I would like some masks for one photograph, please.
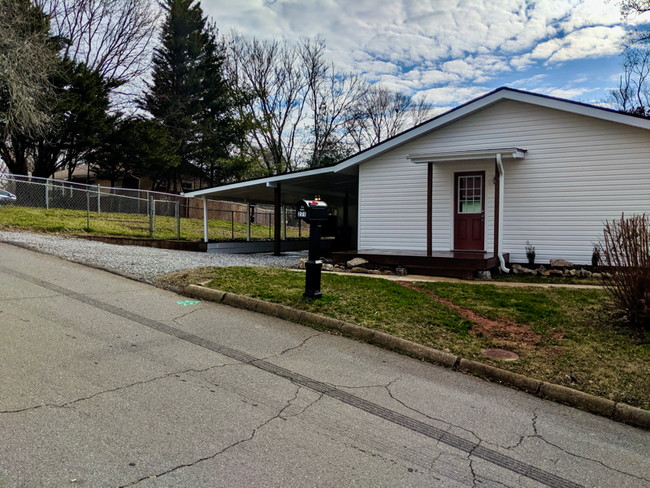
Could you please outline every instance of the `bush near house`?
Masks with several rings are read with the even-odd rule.
[[[600,246],[599,252],[602,263],[607,273],[603,275],[603,285],[612,298],[615,305],[621,313],[625,315],[631,323],[650,330],[650,222],[647,216],[643,214],[630,217],[623,215],[620,220],[607,221],[604,230],[604,238]]]

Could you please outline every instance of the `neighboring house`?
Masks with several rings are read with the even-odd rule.
[[[111,184],[109,180],[98,179],[91,169],[89,173],[87,165],[78,165],[73,172],[70,179],[67,169],[59,170],[51,178],[58,180],[63,180],[86,184],[96,185],[98,184],[104,187],[110,187]],[[148,176],[137,177],[127,176],[117,180],[114,187],[143,190],[152,190],[153,182]],[[200,179],[189,176],[183,179],[182,186],[182,191],[185,192],[191,191],[200,187]],[[166,180],[155,185],[155,190],[164,192],[168,191]],[[173,191],[173,188],[168,189]]]
[[[60,170],[54,173],[51,179],[70,181],[77,183],[96,185],[98,184],[104,187],[111,187],[111,181],[99,179],[93,172],[89,170],[87,165],[77,165],[70,176],[67,169]],[[127,176],[116,181],[115,187],[134,189],[141,189],[150,190],[153,182],[147,177],[138,178]]]
[[[507,268],[507,261],[526,263],[525,241],[536,247],[537,263],[548,263],[550,259],[561,258],[580,264],[590,264],[594,245],[601,239],[604,222],[626,215],[650,212],[650,120],[594,106],[506,88],[500,88],[353,156],[333,166],[191,192],[190,196],[262,201],[293,204],[300,198],[312,198],[317,194],[336,209],[338,225],[351,228],[350,248],[358,254],[391,264],[410,262],[406,257],[420,258],[419,264],[411,264],[421,272],[454,265],[434,263],[433,258],[465,259],[482,258],[483,264],[471,264],[482,270],[497,265],[500,254],[504,259],[500,266]]]

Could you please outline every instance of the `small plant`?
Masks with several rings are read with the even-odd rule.
[[[600,248],[598,245],[594,245],[591,261],[592,265],[594,268],[598,267],[601,261],[601,257]]]
[[[526,243],[525,248],[527,258],[530,265],[534,265],[535,261],[536,254],[535,253],[535,247],[531,245],[529,241],[527,239]]]

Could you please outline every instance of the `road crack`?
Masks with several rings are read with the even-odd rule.
[[[194,466],[200,463],[211,460],[231,449],[236,447],[244,443],[249,442],[255,438],[259,431],[274,420],[279,419],[283,419],[281,415],[286,409],[293,405],[290,403],[298,398],[299,391],[303,388],[296,384],[296,389],[293,398],[289,399],[286,403],[276,414],[253,429],[250,435],[231,444],[213,454],[204,457],[190,463],[182,464],[169,469],[156,475],[145,476],[129,483],[120,486],[120,488],[124,488],[135,485],[143,481],[150,479],[156,479],[181,469]]]
[[[178,320],[180,320],[192,314],[201,310],[204,310],[201,308],[196,308],[179,316],[172,319],[172,322],[176,324],[177,325],[181,326],[184,324],[179,323]]]
[[[621,474],[643,481],[650,483],[650,478],[645,478],[631,474],[609,466],[601,461],[591,458],[570,452],[557,445],[552,443],[544,438],[543,436],[538,434],[539,435],[528,436],[532,438],[537,438],[541,440],[547,444],[553,447],[570,456],[592,462],[600,465],[607,469],[617,473]]]
[[[477,439],[477,447],[482,441],[482,439],[472,431],[463,427],[456,425],[444,420],[433,417],[410,406],[396,397],[390,389],[393,384],[401,378],[397,378],[391,382],[387,385],[385,387],[390,397],[395,401],[404,407],[413,412],[417,413],[430,420],[440,422],[444,424],[449,426],[449,428],[453,427],[461,430],[468,433]]]
[[[221,365],[217,366],[213,366],[201,370],[195,369],[190,369],[176,372],[172,372],[167,374],[145,380],[140,381],[114,388],[97,392],[91,395],[63,403],[59,404],[49,403],[13,410],[1,410],[0,414],[13,414],[26,412],[43,408],[69,408],[78,403],[89,400],[102,395],[115,392],[150,383],[163,379],[182,374],[207,372],[209,370],[221,367]]]
[[[299,349],[303,347],[309,340],[315,337],[322,335],[320,332],[316,332],[316,333],[306,338],[299,344],[295,346],[290,347],[284,350],[277,354],[272,355],[267,357],[259,358],[249,364],[260,361],[267,361],[267,360],[279,357],[293,350]]]

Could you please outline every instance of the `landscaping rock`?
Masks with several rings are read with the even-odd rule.
[[[551,259],[549,264],[553,267],[557,267],[559,268],[570,267],[574,264],[566,260],[560,259]]]
[[[395,273],[396,275],[401,276],[405,276],[408,274],[408,270],[405,268],[400,266],[396,268]]]
[[[369,263],[368,262],[368,261],[360,257],[356,257],[346,263],[349,268],[359,267],[358,266]]]
[[[306,258],[300,258],[299,264],[298,265],[299,269],[306,269],[305,264],[308,259]]]
[[[581,268],[581,269],[577,271],[577,275],[583,277],[591,277],[592,275],[593,274],[589,271],[583,268]]]
[[[382,273],[380,274],[385,275],[394,275],[395,273],[389,270],[384,270],[380,272]]]
[[[381,271],[380,270],[370,269],[372,270],[368,270],[369,275],[370,274],[374,274],[377,275],[381,274]]]
[[[478,279],[486,280],[490,280],[492,279],[491,272],[488,270],[484,271],[478,271],[477,276]]]
[[[548,273],[551,276],[561,276],[564,274],[562,270],[561,270],[551,269],[553,270],[549,270]]]
[[[593,273],[592,272],[592,277],[597,279],[601,279],[602,278],[602,274],[597,272]]]
[[[334,271],[334,266],[331,264],[323,264],[321,269],[323,270],[321,271]]]
[[[571,276],[575,276],[577,275],[577,271],[574,269],[570,269],[572,270],[568,270],[568,275]]]
[[[547,268],[546,268],[542,265],[540,265],[540,266],[537,270],[538,273],[543,275],[547,272]]]
[[[359,273],[368,274],[369,272],[369,270],[364,268],[358,267],[353,267],[349,270],[354,273]]]
[[[523,274],[525,268],[518,264],[514,264],[511,266],[511,270],[513,274]]]

